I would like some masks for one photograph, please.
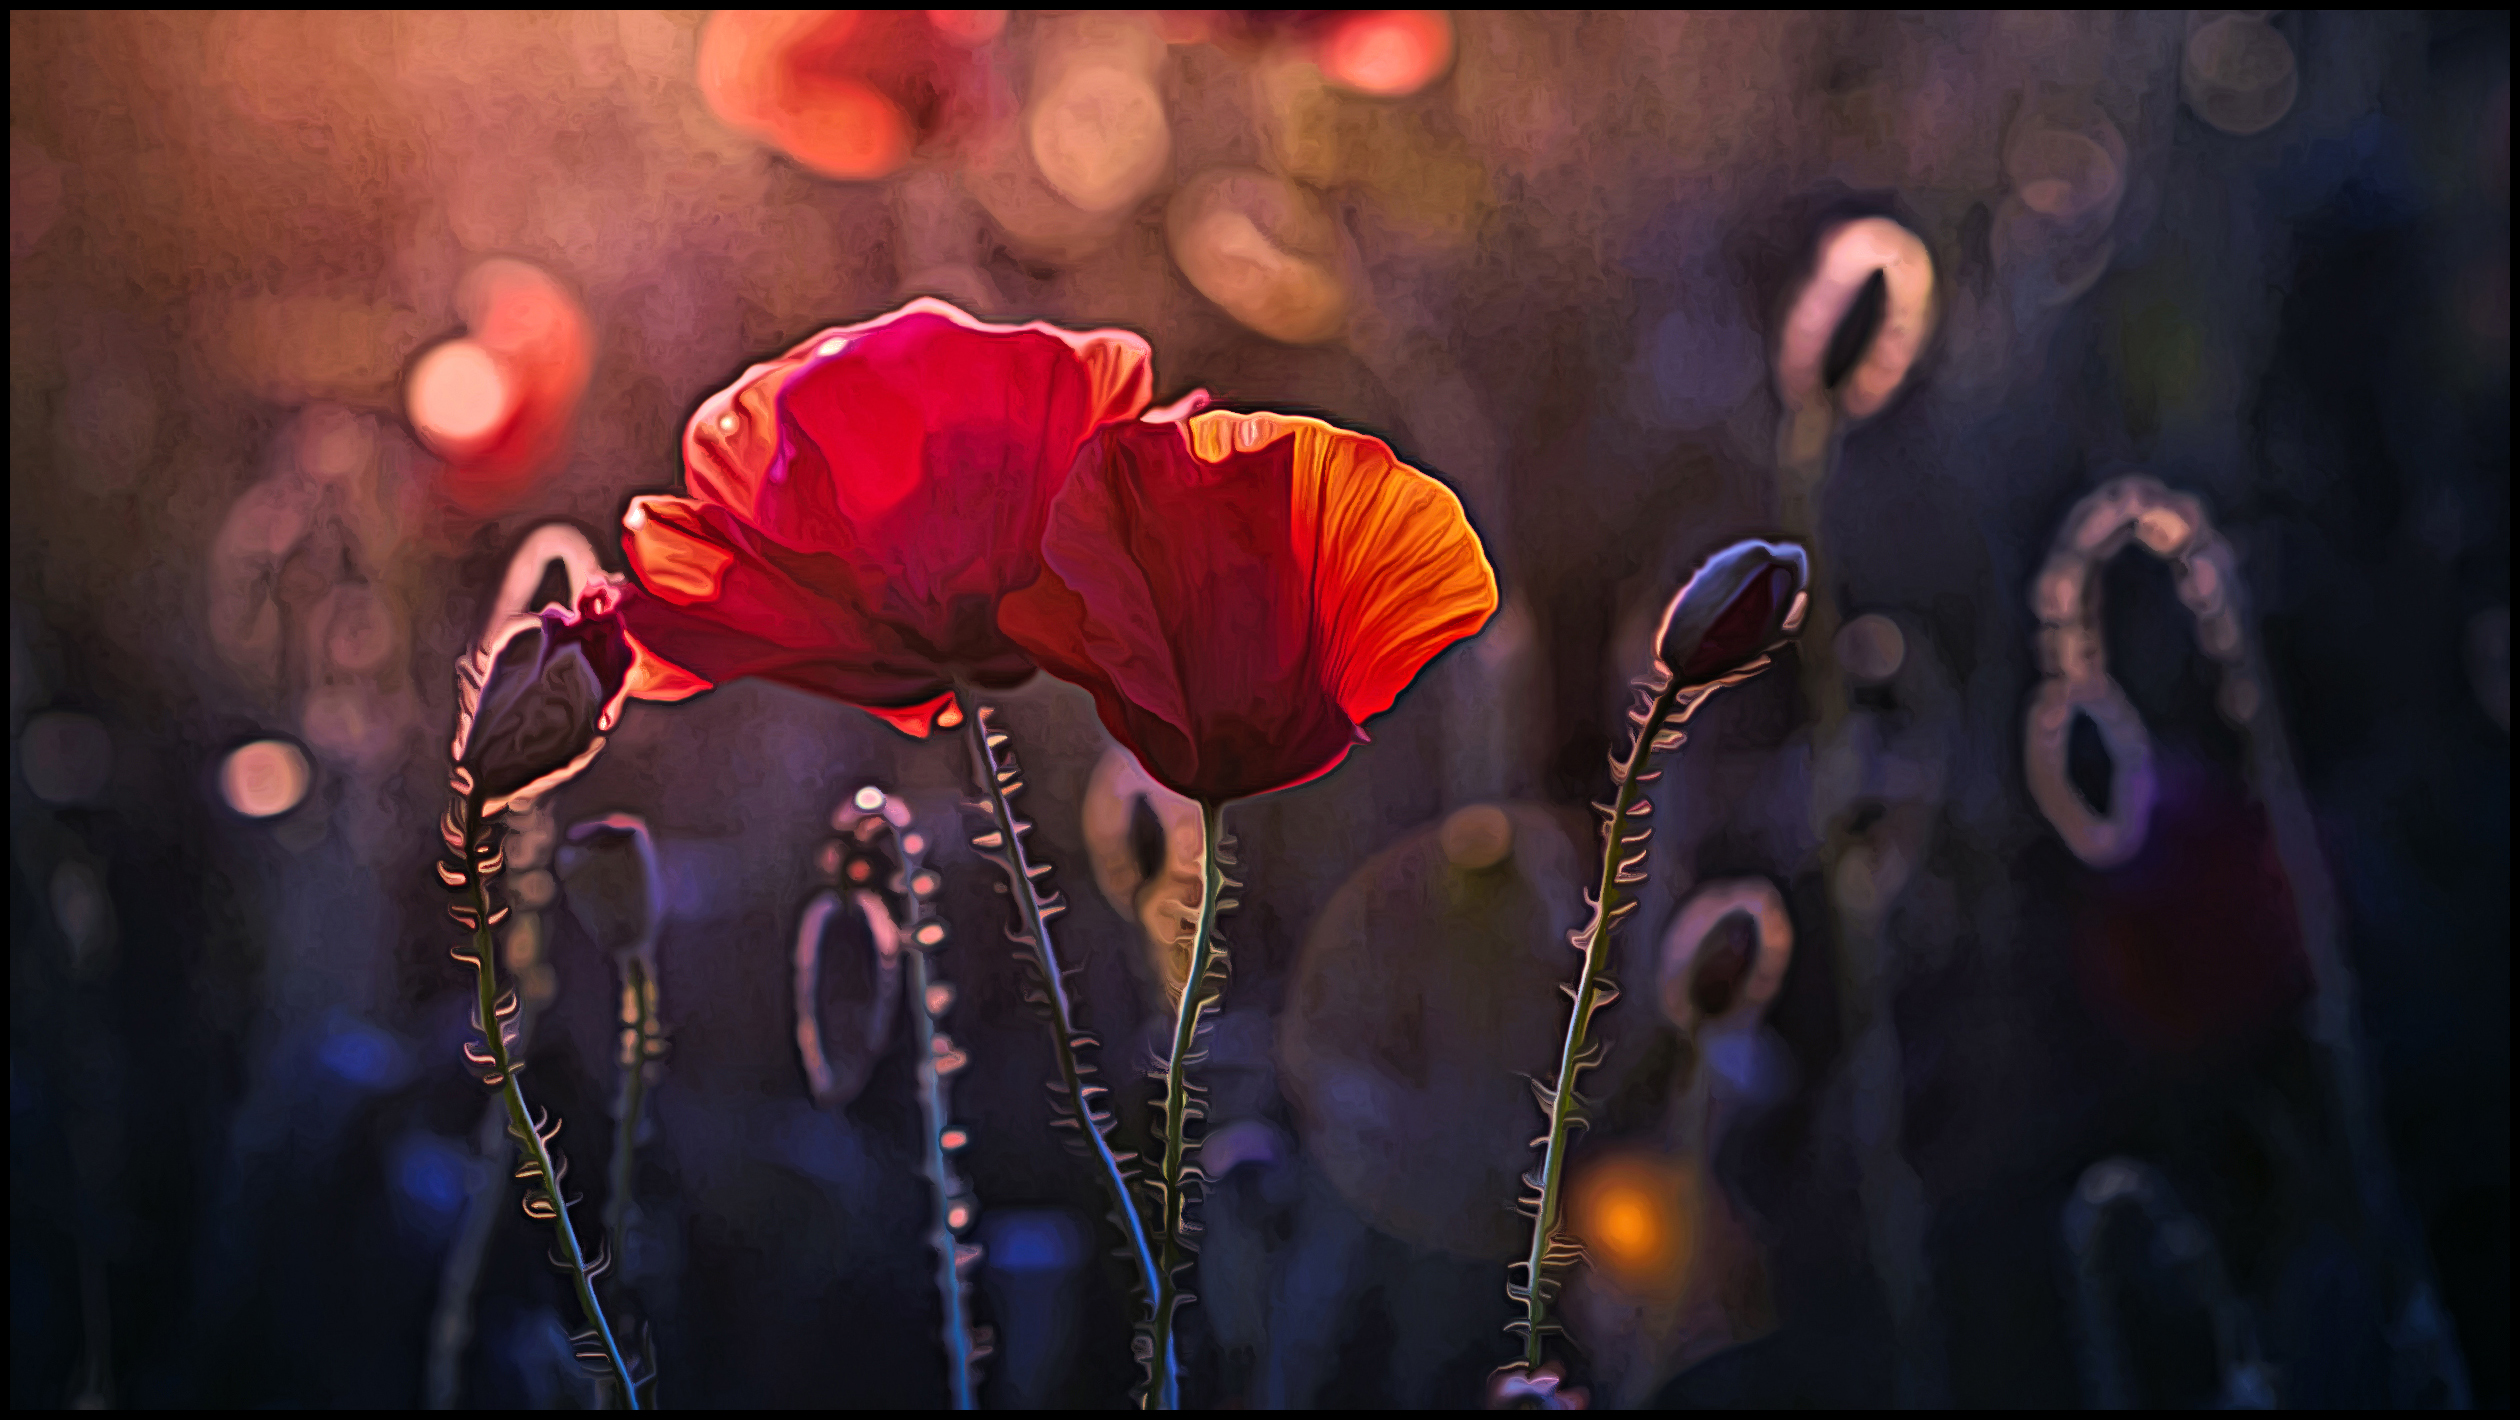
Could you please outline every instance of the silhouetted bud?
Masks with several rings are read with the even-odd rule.
[[[536,616],[516,616],[480,644],[458,667],[459,716],[452,748],[459,784],[481,800],[481,813],[491,816],[570,779],[592,761],[616,721],[628,690],[634,651],[615,612],[612,587],[591,586],[574,612],[551,606]]]
[[[643,820],[632,814],[616,813],[571,825],[559,853],[558,865],[569,911],[597,945],[614,954],[639,952],[654,942],[663,915],[662,886],[651,836]]]
[[[1659,668],[1683,686],[1706,685],[1734,672],[1768,652],[1799,627],[1805,611],[1808,558],[1798,545],[1746,540],[1725,548],[1703,564],[1672,600],[1656,637],[1656,657]]]

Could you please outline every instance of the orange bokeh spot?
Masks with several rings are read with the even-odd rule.
[[[768,129],[780,148],[802,165],[821,175],[846,180],[865,180],[884,176],[904,165],[913,143],[909,122],[894,103],[866,84],[847,78],[817,76],[796,86],[796,99],[773,116]]]
[[[995,37],[1005,24],[1006,11],[840,11],[721,11],[712,16],[702,36],[697,67],[698,88],[711,111],[728,126],[765,140],[816,174],[845,181],[885,177],[905,166],[918,143],[969,116],[967,98],[975,70],[969,51]]]
[[[1446,11],[1355,11],[1339,18],[1317,44],[1316,61],[1327,77],[1346,88],[1377,97],[1397,97],[1415,93],[1430,84],[1449,67],[1453,54],[1453,30]]]
[[[1570,1227],[1585,1245],[1587,1256],[1605,1281],[1630,1294],[1673,1295],[1684,1285],[1697,1244],[1697,1180],[1681,1165],[1652,1155],[1625,1153],[1580,1163],[1569,1182],[1568,1215]]]

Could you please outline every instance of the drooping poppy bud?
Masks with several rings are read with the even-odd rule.
[[[557,859],[569,911],[596,944],[615,954],[638,953],[654,943],[663,918],[662,882],[652,838],[642,818],[628,813],[615,813],[573,824],[567,831]]]
[[[452,749],[460,786],[481,801],[480,813],[490,817],[569,780],[599,753],[632,687],[637,654],[614,608],[617,589],[602,583],[588,589],[575,612],[552,606],[535,616],[515,616],[487,638],[458,665],[459,714]]]
[[[1684,686],[1709,684],[1745,667],[1799,628],[1807,606],[1808,558],[1800,546],[1745,539],[1722,550],[1703,564],[1672,600],[1656,636],[1657,668]]]

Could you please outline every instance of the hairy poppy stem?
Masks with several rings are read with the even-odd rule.
[[[611,1254],[617,1266],[626,1265],[628,1224],[632,1197],[636,1146],[650,1063],[656,1051],[656,983],[644,957],[635,951],[622,956],[624,1007],[621,1023],[623,1039],[618,1117],[605,1212]]]
[[[1065,978],[1021,838],[1026,826],[1017,819],[1009,793],[1014,771],[1001,767],[997,750],[1006,737],[988,728],[989,711],[975,705],[962,706],[967,741],[997,843],[993,853],[1008,875],[1008,889],[1020,915],[1019,929],[1037,955],[1044,980],[1044,997],[1063,1089],[1112,1200],[1115,1222],[1124,1232],[1151,1315],[1163,1290],[1155,1256],[1119,1157],[1114,1152],[1087,1091],[1077,1047],[1087,1039],[1078,1029]],[[1173,1395],[1176,1390],[1170,1357],[1159,1349],[1151,1371],[1150,1394]]]
[[[549,1220],[582,1309],[600,1344],[628,1410],[640,1409],[637,1392],[594,1289],[593,1280],[569,1218],[559,1174],[545,1133],[537,1127],[523,1093],[504,1036],[495,969],[494,915],[489,902],[484,860],[496,854],[483,822],[478,798],[468,796],[464,806],[463,879],[470,907],[471,957],[477,977],[477,1007],[489,1065],[507,1112],[509,1131],[522,1149],[550,1211]]]
[[[1547,1273],[1574,1258],[1578,1246],[1558,1228],[1563,1203],[1561,1186],[1572,1129],[1581,1120],[1576,1085],[1580,1072],[1593,1062],[1588,1058],[1590,1025],[1605,985],[1602,979],[1610,933],[1620,914],[1619,889],[1634,880],[1623,873],[1632,814],[1650,777],[1646,771],[1666,722],[1686,689],[1673,680],[1658,689],[1639,724],[1632,750],[1619,772],[1616,793],[1608,811],[1595,914],[1578,939],[1583,958],[1554,1089],[1543,1089],[1549,1123],[1539,1173],[1532,1240],[1523,1267],[1526,1285],[1508,1290],[1525,1304],[1525,1368],[1535,1374],[1542,1365],[1552,1287]]]
[[[1200,1018],[1218,999],[1205,988],[1214,956],[1214,928],[1225,886],[1221,836],[1222,804],[1202,803],[1202,895],[1166,1070],[1161,1222],[1162,1268],[1153,1339],[1165,1384],[1161,1396],[1149,1396],[1156,1409],[1180,1408],[1174,1324],[1176,1311],[1183,1298],[1179,1275],[1190,1263],[1183,1236],[1187,1199],[1184,1187],[1187,1126],[1192,1108],[1188,1070]]]

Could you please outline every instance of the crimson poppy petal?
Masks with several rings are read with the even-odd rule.
[[[640,654],[657,665],[634,679],[633,693],[647,699],[676,698],[744,676],[758,676],[879,711],[917,705],[948,691],[939,667],[880,622],[861,613],[850,599],[845,578],[833,577],[829,558],[790,552],[760,539],[720,509],[677,497],[635,499],[625,523],[625,548],[645,590],[624,596],[620,613]]]
[[[865,613],[887,621],[940,662],[979,666],[1011,654],[994,626],[995,598],[1036,574],[1040,522],[1080,443],[1102,424],[1136,417],[1151,395],[1151,353],[1142,338],[1120,331],[1070,332],[1039,323],[1018,327],[983,324],[939,300],[921,299],[876,321],[829,330],[760,366],[700,408],[685,434],[689,490],[787,550],[827,555]]]

